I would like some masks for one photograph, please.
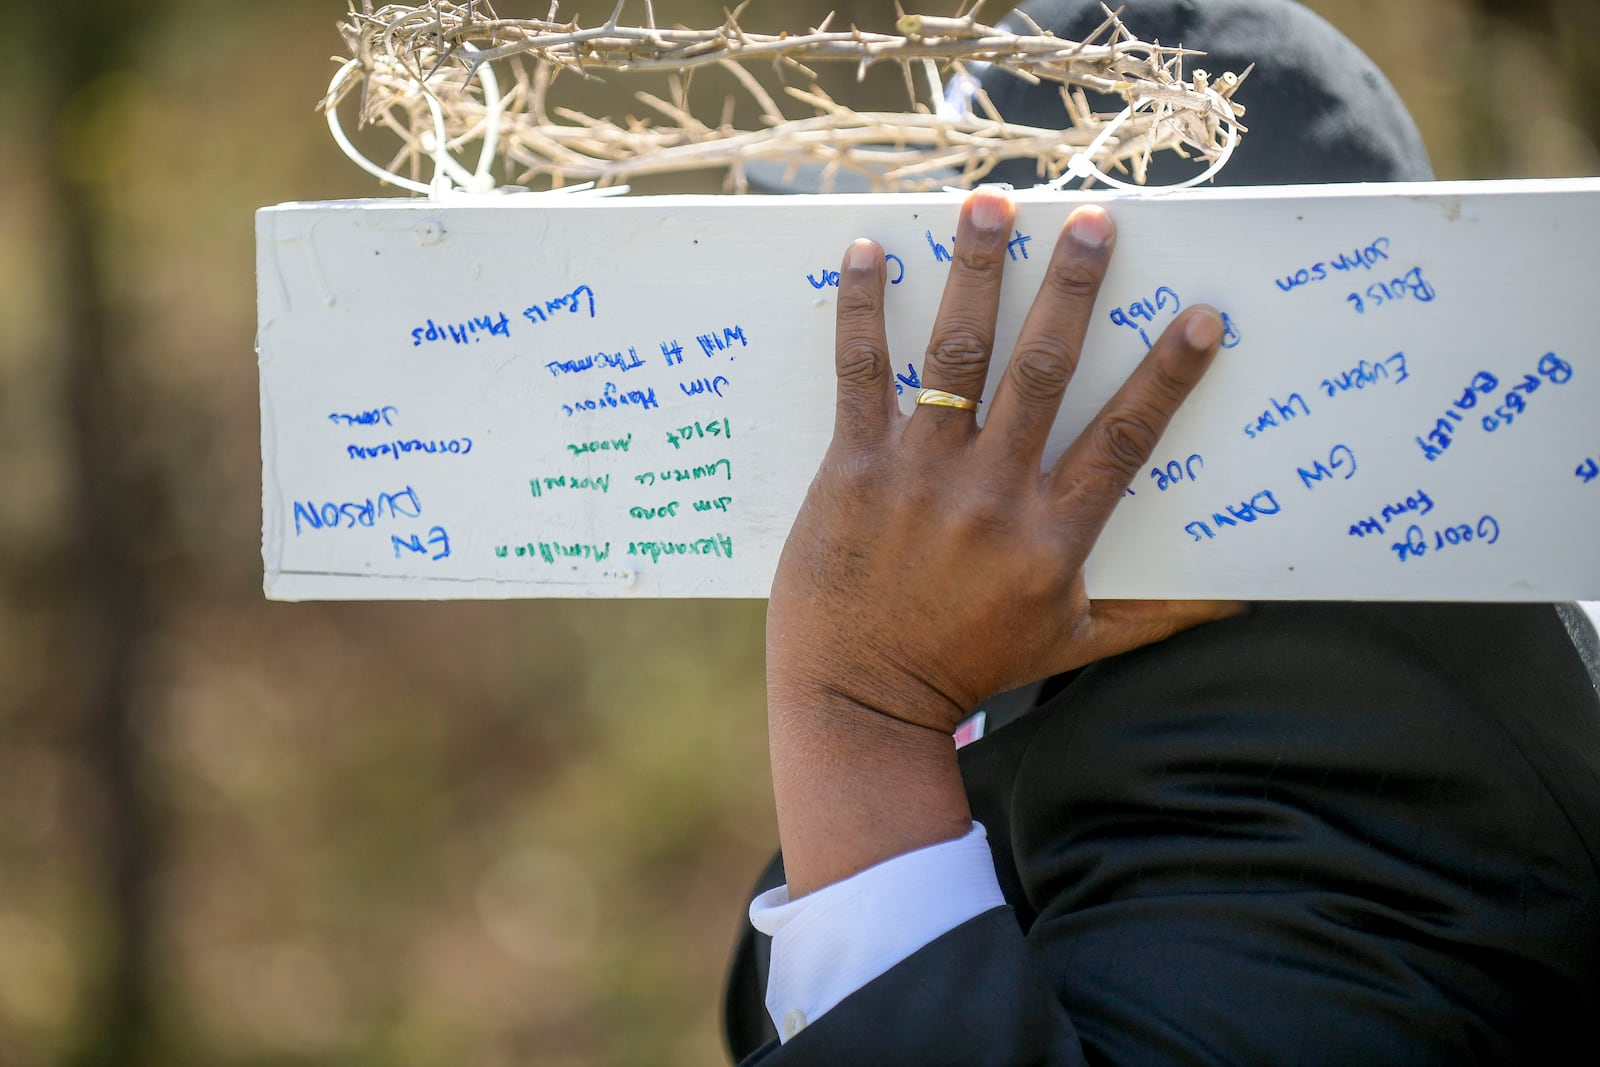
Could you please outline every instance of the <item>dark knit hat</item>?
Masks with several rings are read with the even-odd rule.
[[[1120,0],[1122,24],[1142,41],[1206,51],[1186,61],[1186,74],[1199,67],[1216,76],[1226,71],[1241,73],[1253,63],[1255,68],[1233,98],[1248,109],[1242,121],[1249,130],[1215,184],[1242,186],[1252,185],[1431,180],[1433,172],[1416,126],[1387,79],[1356,46],[1315,13],[1289,0]],[[993,67],[981,78],[985,91],[1007,121],[1058,129],[1070,122],[1056,86],[1031,84]],[[1026,0],[1018,7],[1043,28],[1068,40],[1081,40],[1096,30],[1107,18],[1099,0]],[[1200,170],[1198,166],[1162,152],[1152,160],[1148,185],[1157,186],[1178,182]],[[991,178],[1021,187],[1036,184],[1036,168],[1023,159],[999,164]],[[1120,98],[1089,96],[1094,110],[1114,113],[1126,106]],[[1032,32],[1015,12],[1000,22],[1002,27],[1019,35]]]

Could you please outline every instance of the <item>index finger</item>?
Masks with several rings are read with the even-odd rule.
[[[866,446],[881,438],[896,411],[884,318],[885,271],[883,249],[874,241],[858,238],[847,250],[842,263],[836,311],[835,358],[837,385],[834,440],[857,446]]]

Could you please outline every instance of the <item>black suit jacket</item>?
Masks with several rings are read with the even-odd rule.
[[[1057,683],[1036,710],[960,753],[974,817],[985,824],[1007,906],[974,918],[912,955],[779,1047],[762,1006],[768,939],[747,930],[735,954],[726,1001],[730,1048],[765,1067],[793,1064],[1420,1064],[1568,1062],[1572,1040],[1591,1054],[1600,1042],[1600,712],[1594,673],[1594,634],[1579,614],[1535,605],[1275,604],[1084,669]],[[776,862],[757,889],[783,881]]]

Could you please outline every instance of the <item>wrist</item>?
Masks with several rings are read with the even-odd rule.
[[[887,715],[846,696],[803,686],[769,688],[769,726],[774,792],[786,870],[792,895],[798,897],[901,854],[964,835],[970,828],[971,814],[962,786],[954,742],[949,734]]]
[[[769,715],[786,710],[802,714],[819,712],[842,723],[855,723],[864,729],[891,723],[948,737],[972,710],[928,682],[903,671],[877,666],[870,670],[852,666],[833,669],[820,657],[801,666],[775,662],[769,655],[767,682]]]

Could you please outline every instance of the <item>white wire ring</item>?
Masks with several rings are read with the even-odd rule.
[[[1227,126],[1227,138],[1218,156],[1205,171],[1182,182],[1164,186],[1143,186],[1124,181],[1107,174],[1098,167],[1095,158],[1111,137],[1136,112],[1152,102],[1151,98],[1142,97],[1127,107],[1101,131],[1089,145],[1070,159],[1065,172],[1058,178],[1046,184],[1050,188],[1060,190],[1070,181],[1076,178],[1097,178],[1110,187],[1128,192],[1176,191],[1196,186],[1213,178],[1229,162],[1237,144],[1237,128],[1233,123]],[[1226,107],[1227,103],[1212,89],[1206,93]]]
[[[327,120],[331,136],[342,152],[361,169],[394,186],[426,195],[442,195],[456,186],[473,193],[487,193],[493,191],[492,167],[496,156],[503,105],[497,77],[491,63],[480,63],[474,73],[483,90],[486,113],[481,132],[483,144],[474,173],[469,173],[450,154],[443,112],[436,97],[422,82],[418,88],[427,101],[434,123],[432,155],[436,167],[432,183],[426,184],[396,174],[372,162],[353,145],[343,129],[335,105],[327,108]],[[343,65],[330,82],[328,96],[333,97],[346,79],[359,67],[361,61],[352,59]],[[467,42],[460,42],[464,50],[476,52],[478,48]]]

